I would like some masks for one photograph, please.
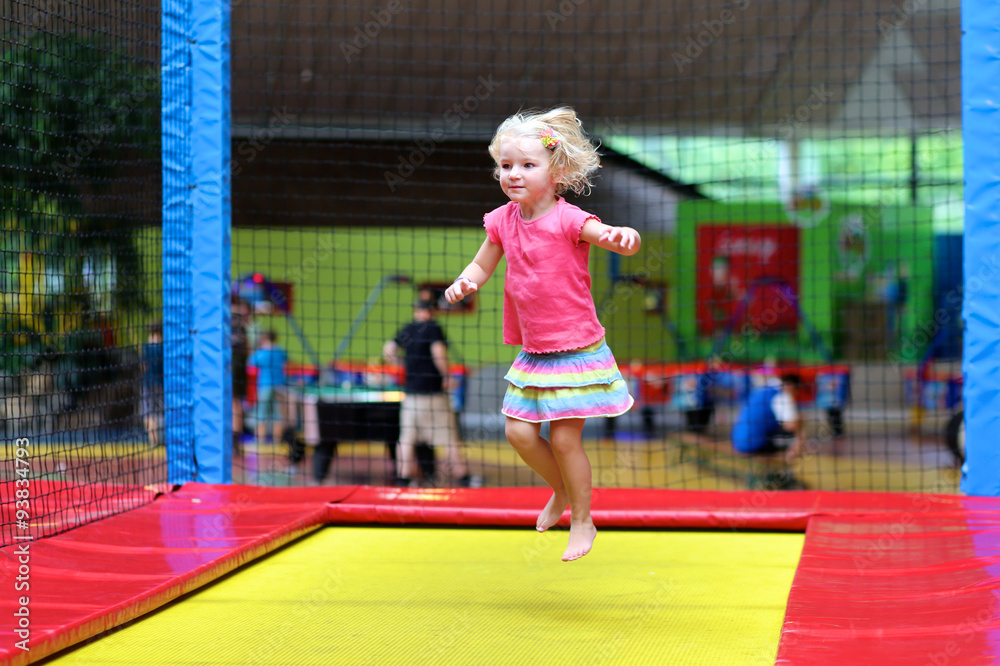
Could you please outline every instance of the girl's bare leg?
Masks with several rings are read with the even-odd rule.
[[[553,494],[537,519],[536,530],[543,532],[555,525],[569,504],[570,498],[565,487],[561,470],[548,441],[540,436],[540,424],[523,421],[507,417],[506,422],[506,433],[508,440],[525,463],[538,474],[553,490]]]
[[[590,550],[597,533],[591,517],[592,472],[590,462],[582,446],[582,432],[585,419],[567,419],[550,422],[550,430],[551,450],[560,470],[569,499],[571,508],[571,522],[569,544],[562,558],[566,562],[585,556]]]

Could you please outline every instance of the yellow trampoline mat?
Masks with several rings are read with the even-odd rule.
[[[745,665],[774,663],[786,602],[805,536],[801,534],[713,532],[601,531],[590,555],[571,564],[560,561],[568,534],[564,529],[541,534],[529,530],[447,528],[329,527],[312,534],[128,626],[54,659],[57,664],[290,665],[536,664],[550,666],[565,664]]]

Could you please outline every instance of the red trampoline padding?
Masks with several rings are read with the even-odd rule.
[[[945,666],[1000,663],[1000,512],[994,499],[994,510],[942,513],[918,511],[887,516],[817,517],[810,520],[807,537],[788,601],[777,663],[794,666],[869,663],[881,666]]]
[[[805,531],[810,518],[818,515],[859,516],[890,513],[906,514],[919,504],[924,511],[965,513],[967,498],[943,495],[921,495],[886,493],[804,491],[800,492],[758,491],[691,491],[654,489],[596,488],[593,493],[592,512],[596,524],[624,528],[685,528]],[[330,523],[426,523],[511,526],[533,526],[542,507],[552,492],[544,487],[464,489],[406,489],[379,487],[358,487],[342,502],[330,504],[328,517]],[[567,510],[559,524],[568,527],[570,514]]]
[[[19,596],[28,597],[29,624],[28,652],[17,647],[25,636],[16,634],[10,621],[0,624],[0,664],[28,664],[133,619],[183,595],[323,524],[326,501],[348,495],[351,489],[293,489],[198,485],[159,499],[143,507],[71,530],[56,536],[0,549],[0,579],[12,589],[22,563],[29,568],[25,578],[30,588],[0,597],[0,616],[10,619],[21,607]]]
[[[666,491],[654,489],[594,489],[592,511],[596,524],[624,528],[678,528],[757,529],[785,531],[804,531],[808,519],[815,511],[820,497],[816,492],[784,493],[779,500],[777,493],[723,493],[712,491]],[[360,487],[346,501],[329,505],[328,523],[441,524],[507,526],[534,526],[540,509],[549,499],[552,491],[544,487],[468,489],[411,489]],[[559,522],[560,526],[569,527],[568,510]]]

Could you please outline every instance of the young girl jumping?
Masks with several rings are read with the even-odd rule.
[[[590,512],[592,485],[591,467],[581,439],[585,418],[620,416],[634,403],[604,338],[605,330],[598,319],[592,295],[588,263],[591,244],[625,255],[634,255],[640,248],[641,238],[633,228],[609,226],[559,196],[565,192],[587,193],[591,185],[590,177],[600,166],[599,158],[573,109],[563,107],[548,111],[515,114],[500,125],[488,149],[496,164],[494,175],[511,202],[483,216],[487,237],[473,260],[446,291],[446,299],[453,304],[478,289],[492,276],[502,257],[506,256],[503,332],[504,343],[523,346],[505,378],[509,383],[501,411],[506,417],[506,436],[521,458],[551,486],[553,494],[537,519],[536,530],[543,532],[557,523],[568,505],[571,509],[570,537],[563,561],[575,560],[589,553],[597,533]],[[549,442],[540,436],[541,422],[550,422]]]

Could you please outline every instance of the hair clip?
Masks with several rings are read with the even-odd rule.
[[[550,150],[554,150],[560,143],[560,139],[553,135],[552,130],[546,130],[539,136],[544,147]]]

